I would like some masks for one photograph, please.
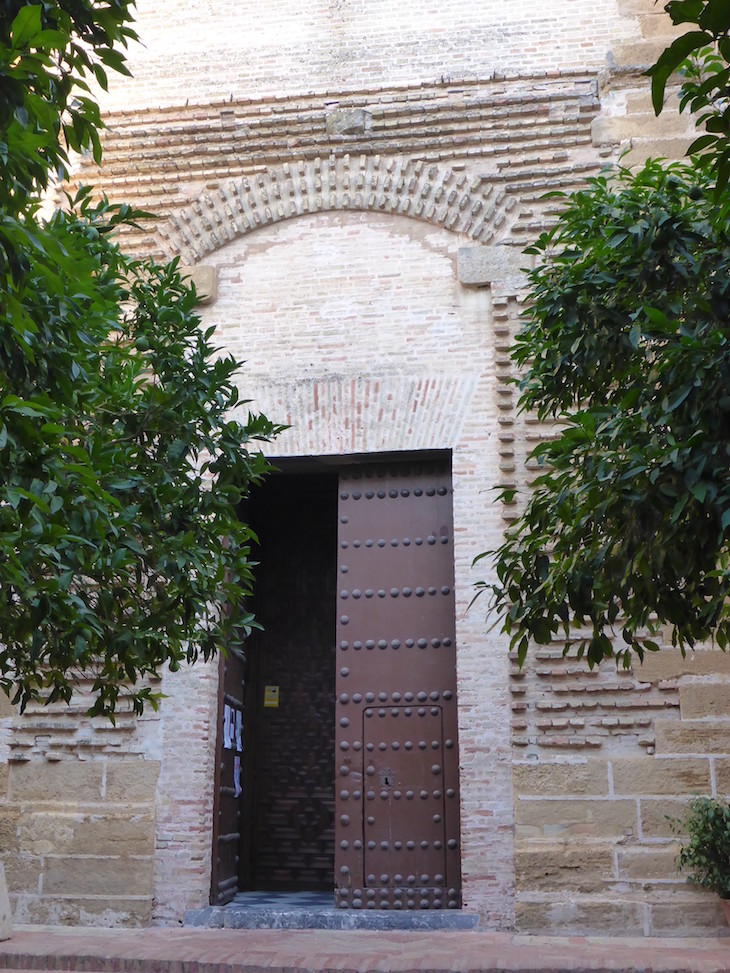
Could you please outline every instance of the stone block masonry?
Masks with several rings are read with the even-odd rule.
[[[11,763],[0,787],[0,831],[2,835],[2,858],[16,922],[92,925],[146,924],[150,921],[154,894],[153,871],[154,863],[156,787],[160,763],[131,757],[126,760],[104,758],[91,760],[65,759],[51,762],[37,759]]]
[[[525,757],[515,762],[517,927],[590,931],[608,928],[598,920],[602,907],[610,913],[612,901],[625,903],[647,935],[685,934],[722,935],[721,915],[713,897],[686,885],[674,866],[682,833],[678,823],[694,795],[728,796],[728,692],[730,688],[727,655],[705,648],[685,657],[666,646],[623,675],[588,672],[574,661],[551,658],[541,671],[523,673],[516,683],[528,691],[517,695],[521,750]],[[585,725],[573,727],[571,714],[580,712]],[[673,934],[670,917],[672,907],[680,918]],[[567,692],[560,671],[571,668]],[[551,903],[539,921],[539,904]]]

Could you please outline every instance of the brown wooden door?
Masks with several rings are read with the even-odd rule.
[[[339,908],[459,908],[460,898],[458,762],[455,668],[453,529],[450,467],[444,462],[425,462],[418,465],[398,464],[359,469],[341,474],[339,484],[336,715],[336,901]]]
[[[244,680],[245,664],[243,655],[230,653],[219,658],[219,695],[216,773],[215,781],[216,793],[213,828],[213,860],[211,886],[211,903],[220,905],[230,901],[239,889],[239,849],[241,838],[241,765],[242,755]]]

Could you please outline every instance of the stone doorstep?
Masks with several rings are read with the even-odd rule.
[[[402,930],[433,931],[478,930],[479,915],[458,910],[442,912],[433,910],[397,912],[320,909],[273,909],[250,908],[230,904],[225,906],[212,906],[200,909],[185,910],[184,927],[240,929],[261,929],[304,930],[308,929],[331,930]]]

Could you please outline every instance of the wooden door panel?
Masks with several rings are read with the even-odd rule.
[[[444,882],[446,866],[445,799],[441,783],[442,715],[440,706],[420,707],[367,708],[364,713],[363,739],[366,753],[364,791],[365,801],[364,884],[369,887],[414,888]],[[419,818],[418,832],[413,829],[413,818]]]
[[[459,816],[453,572],[453,528],[450,470],[445,462],[355,468],[340,475],[338,513],[336,816],[337,826],[336,860],[337,902],[339,908],[459,908],[460,900]]]

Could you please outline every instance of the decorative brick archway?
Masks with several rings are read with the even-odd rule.
[[[162,250],[171,257],[178,255],[187,263],[196,263],[225,244],[256,229],[298,216],[334,211],[367,211],[396,214],[421,220],[447,229],[480,243],[488,244],[505,235],[518,214],[517,200],[504,187],[447,167],[396,157],[358,157],[342,156],[271,167],[262,173],[229,180],[171,217],[158,231]]]
[[[195,268],[207,267],[218,280],[218,298],[205,308],[204,325],[217,326],[224,348],[243,340],[250,361],[241,378],[241,392],[265,413],[291,425],[276,444],[277,457],[413,454],[448,449],[453,455],[456,643],[463,672],[478,673],[477,681],[462,678],[458,690],[463,706],[459,727],[461,753],[472,770],[460,793],[464,840],[461,862],[466,904],[511,920],[512,820],[509,738],[501,732],[508,723],[507,662],[503,654],[483,652],[482,619],[465,615],[472,580],[469,566],[485,536],[501,536],[501,510],[491,502],[484,485],[501,481],[514,466],[513,391],[506,381],[509,366],[504,347],[520,309],[512,290],[515,278],[508,256],[517,248],[494,244],[514,242],[513,227],[521,210],[504,184],[446,167],[396,158],[354,156],[278,165],[257,175],[232,177],[173,215],[159,232],[163,250]],[[270,331],[247,324],[247,299],[256,289],[265,262],[278,259],[287,279],[284,299],[297,303],[300,290],[292,280],[326,279],[313,273],[303,242],[331,226],[344,231],[388,232],[388,240],[408,240],[408,247],[397,246],[386,271],[418,266],[421,277],[404,285],[404,294],[419,284],[434,289],[427,313],[440,307],[444,323],[458,307],[453,343],[457,365],[451,365],[440,327],[420,336],[401,369],[384,360],[381,347],[369,346],[373,361],[360,368],[350,344],[344,364],[315,370],[293,348],[298,325],[273,295],[269,303],[285,328],[273,343]],[[463,244],[500,267],[461,276],[458,248]],[[302,257],[295,265],[273,252],[276,245],[291,246]],[[457,341],[462,333],[471,350],[467,356]],[[489,778],[490,792],[486,800],[479,782]],[[500,728],[493,737],[484,722]],[[456,284],[481,289],[469,294]],[[386,252],[376,241],[372,254]],[[369,280],[370,263],[361,279]]]

